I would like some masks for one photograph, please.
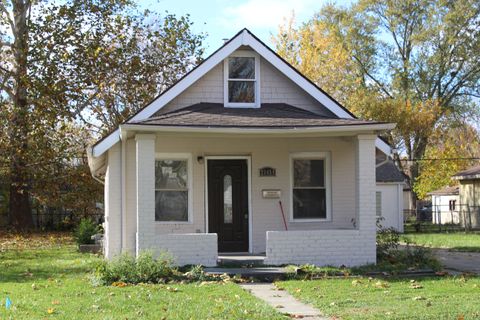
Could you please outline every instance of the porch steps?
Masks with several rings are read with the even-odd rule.
[[[264,265],[265,256],[261,255],[253,255],[247,254],[243,255],[235,254],[222,254],[218,256],[217,263],[218,266],[227,267],[237,267],[241,268],[246,267],[259,267]]]

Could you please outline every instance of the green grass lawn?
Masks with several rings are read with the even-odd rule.
[[[45,245],[40,245],[41,241],[28,241],[28,239],[6,240],[0,238],[0,242],[13,244],[13,248],[5,249],[5,244],[0,251],[0,319],[286,319],[284,317],[261,301],[252,296],[233,283],[203,283],[129,286],[125,287],[96,287],[91,284],[90,276],[95,264],[100,258],[94,255],[77,253],[74,244],[59,244],[52,239]],[[8,311],[5,307],[5,300],[8,295],[13,304]],[[31,244],[36,249],[29,249]],[[39,249],[46,246],[48,249]]]
[[[319,308],[324,314],[341,319],[480,319],[480,306],[478,300],[480,293],[480,278],[446,277],[444,278],[437,278],[417,279],[414,283],[407,279],[385,280],[362,278],[328,279],[304,281],[297,280],[277,282],[276,285],[287,290],[296,297]]]
[[[461,251],[480,252],[480,233],[473,233],[454,232],[450,233],[413,233],[405,234],[401,237],[413,243],[418,245],[425,246],[433,248],[446,248]]]

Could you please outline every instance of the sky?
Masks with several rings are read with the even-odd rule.
[[[207,33],[208,35],[205,41],[206,55],[210,54],[223,44],[223,39],[233,37],[240,29],[247,28],[268,45],[272,46],[271,36],[277,34],[278,26],[295,14],[295,20],[297,24],[307,21],[326,3],[335,3],[347,6],[352,0],[342,0],[338,1],[326,0],[215,0],[137,0],[140,7],[161,13],[166,11],[178,15],[190,14],[191,19],[194,23],[193,31]]]

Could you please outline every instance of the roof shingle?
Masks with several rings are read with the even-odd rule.
[[[380,124],[385,122],[381,122],[355,119],[331,118],[316,114],[312,112],[286,104],[262,104],[260,108],[227,108],[219,103],[200,103],[177,110],[135,122],[128,122],[131,124],[138,124],[164,126],[218,127],[270,128],[320,127],[329,126],[346,126],[357,125]]]

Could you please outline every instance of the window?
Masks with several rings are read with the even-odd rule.
[[[449,210],[451,211],[455,211],[456,207],[456,200],[449,200]]]
[[[190,197],[189,190],[189,168],[190,166],[188,158],[160,158],[155,161],[155,221],[170,222],[189,222]]]
[[[376,194],[376,215],[377,217],[381,217],[382,215],[382,192],[377,191]]]
[[[330,218],[330,187],[329,160],[328,153],[307,153],[294,155],[293,154],[291,163],[292,167],[292,217],[294,221],[326,220]]]
[[[260,107],[259,90],[259,58],[255,53],[248,51],[237,51],[225,60],[224,66],[225,70],[225,91],[224,100],[226,107]]]
[[[224,189],[224,223],[226,224],[231,223],[233,222],[232,191],[232,177],[229,175],[225,175],[224,178],[224,185],[223,183]]]

